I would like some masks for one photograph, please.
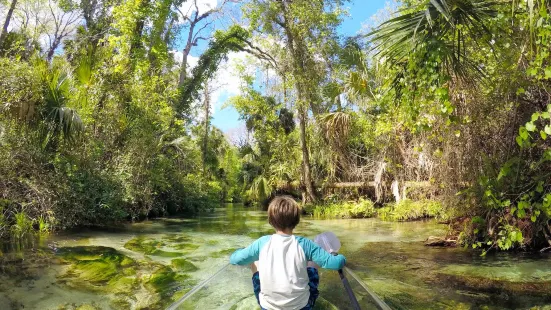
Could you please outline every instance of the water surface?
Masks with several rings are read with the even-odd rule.
[[[110,230],[85,230],[62,233],[36,242],[34,246],[24,250],[5,245],[0,258],[0,309],[163,309],[227,264],[229,255],[237,248],[246,246],[259,237],[273,232],[263,211],[246,209],[239,206],[228,205],[192,219],[160,219],[126,225]],[[323,231],[333,231],[340,239],[343,246],[340,252],[347,256],[349,267],[390,306],[396,309],[551,309],[551,255],[501,254],[482,257],[476,252],[458,248],[430,248],[423,245],[425,238],[445,234],[446,226],[431,222],[410,222],[406,223],[384,222],[377,219],[351,220],[322,220],[303,218],[295,233],[312,238]],[[256,307],[250,284],[250,271],[244,267],[229,267],[182,305],[181,309],[250,309]],[[344,290],[336,272],[322,270],[320,309],[350,309]],[[365,309],[374,308],[369,297],[359,284],[351,280],[355,292]]]

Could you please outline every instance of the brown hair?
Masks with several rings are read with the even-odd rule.
[[[273,199],[269,205],[268,210],[268,216],[269,222],[274,228],[279,230],[290,229],[294,229],[298,225],[300,221],[300,217],[301,209],[292,197],[288,196],[278,196]]]

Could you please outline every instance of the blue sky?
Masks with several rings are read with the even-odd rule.
[[[340,34],[347,36],[351,36],[356,35],[361,28],[363,23],[367,21],[379,10],[385,7],[385,3],[389,0],[354,0],[348,4],[350,16],[345,19],[339,29]],[[215,108],[212,121],[212,124],[225,132],[232,130],[241,126],[238,113],[231,107],[227,107],[223,109],[219,108]],[[226,100],[232,96],[225,92],[219,96],[217,107],[221,107]]]

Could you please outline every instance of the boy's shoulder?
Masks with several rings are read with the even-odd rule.
[[[302,236],[294,235],[295,239],[298,241],[300,245],[309,245],[314,242],[313,241],[306,237]]]

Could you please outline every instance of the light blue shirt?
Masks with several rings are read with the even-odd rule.
[[[337,270],[343,268],[346,260],[343,255],[332,255],[326,251],[314,242],[306,238],[288,235],[274,234],[274,235],[261,237],[246,248],[235,251],[230,258],[230,263],[236,265],[247,265],[257,261],[261,290],[259,294],[260,305],[265,309],[301,309],[307,305],[310,293],[309,288],[309,279],[307,271],[308,260],[314,262],[323,268]]]

